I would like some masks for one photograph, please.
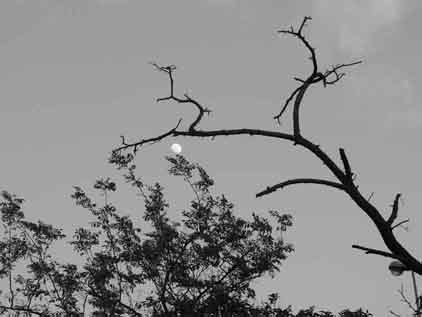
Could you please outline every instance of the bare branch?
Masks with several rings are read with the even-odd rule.
[[[176,68],[176,66],[174,65],[172,65],[164,67],[160,66],[156,63],[154,62],[149,63],[151,64],[159,71],[167,73],[169,77],[170,81],[170,90],[171,92],[169,97],[163,98],[158,98],[157,101],[172,99],[173,96],[174,98],[174,85],[173,72]]]
[[[407,220],[404,220],[395,225],[390,229],[393,230],[397,227],[401,226],[401,225],[410,221],[410,219],[405,219]]]
[[[179,103],[191,103],[197,108],[199,112],[197,117],[191,125],[188,130],[193,131],[202,118],[204,113],[210,114],[211,111],[203,106],[196,100],[192,98],[186,94],[184,94],[184,99],[174,96],[174,84],[173,71],[177,68],[173,65],[165,67],[160,66],[156,63],[150,63],[158,70],[167,73],[169,77],[170,83],[170,95],[166,97],[158,98],[157,101],[158,102],[169,100],[173,100]]]
[[[300,90],[303,86],[303,85],[302,85],[297,88],[296,88],[285,102],[283,107],[279,113],[275,116],[272,118],[277,120],[278,124],[280,124],[280,119],[283,114],[285,111],[287,107],[291,101]],[[303,83],[304,84],[304,80]]]
[[[394,200],[392,207],[392,211],[390,216],[388,220],[387,219],[387,223],[391,226],[397,217],[398,213],[398,206],[399,200],[401,196],[401,193],[397,193]]]
[[[293,144],[297,144],[297,139],[301,137],[300,130],[299,109],[302,102],[302,100],[306,91],[310,86],[311,85],[309,82],[305,82],[300,88],[296,96],[296,98],[294,102],[293,115],[293,133],[295,137],[295,143]]]
[[[351,171],[351,169],[350,164],[348,160],[345,152],[343,148],[340,148],[339,150],[341,159],[343,163],[344,168],[346,176],[347,178],[348,176],[349,180],[352,180],[352,176],[353,174]]]
[[[186,94],[184,95],[186,98],[186,102],[189,102],[195,105],[198,109],[199,113],[197,117],[194,122],[190,125],[189,129],[190,131],[194,131],[195,127],[200,121],[202,118],[204,113],[208,113],[207,114],[211,113],[211,110],[207,109],[202,106],[195,100],[190,97]]]
[[[179,125],[182,120],[180,118],[176,126],[176,127],[165,133],[159,136],[147,139],[143,139],[137,142],[128,144],[126,143],[122,143],[122,146],[117,148],[111,152],[116,153],[129,148],[134,148],[134,152],[136,152],[138,147],[142,146],[144,144],[149,143],[153,143],[161,140],[167,137],[167,136],[174,135],[175,132]]]
[[[401,260],[402,260],[402,258],[392,253],[387,252],[380,250],[369,248],[357,245],[352,245],[352,248],[354,248],[366,251],[365,253],[368,254],[375,254],[390,258]]]
[[[270,187],[268,187],[264,190],[256,194],[257,198],[271,193],[276,191],[277,189],[281,189],[290,185],[299,184],[314,184],[323,185],[336,188],[341,190],[345,190],[345,188],[342,184],[326,180],[321,179],[305,178],[298,178],[296,179],[291,179]]]
[[[280,112],[273,117],[280,125],[280,119],[291,101],[295,98],[293,113],[293,121],[294,135],[297,139],[301,137],[300,132],[299,109],[304,95],[307,89],[312,85],[322,81],[325,88],[328,84],[333,84],[340,80],[345,74],[337,71],[345,67],[352,66],[361,63],[361,61],[333,66],[331,70],[327,70],[324,74],[318,71],[318,65],[315,50],[305,38],[302,33],[303,29],[309,19],[310,21],[312,17],[305,16],[300,26],[296,32],[291,25],[290,29],[280,30],[277,33],[289,34],[299,39],[305,46],[311,54],[310,59],[312,62],[313,68],[312,72],[306,80],[302,80],[297,77],[293,79],[302,83],[298,88],[297,87],[285,102]],[[328,77],[334,74],[335,75],[334,79],[328,81]]]
[[[313,19],[309,16],[305,16],[303,21],[298,31],[298,32],[300,35],[302,31],[304,26],[305,26],[307,21]]]
[[[286,109],[291,100],[296,96],[294,104],[294,112],[293,116],[294,130],[294,135],[299,138],[300,134],[299,121],[299,107],[301,103],[303,97],[308,87],[311,85],[314,78],[318,71],[317,68],[317,62],[316,57],[315,50],[310,44],[303,36],[302,31],[308,20],[311,20],[311,17],[305,16],[297,32],[296,32],[292,26],[289,30],[279,30],[278,33],[290,34],[297,38],[304,44],[311,54],[311,60],[313,65],[313,69],[312,73],[306,81],[300,80],[303,84],[294,91],[286,101],[281,111],[274,117],[280,125],[280,118]],[[299,80],[296,77],[295,80]]]
[[[278,33],[288,34],[293,35],[293,36],[298,38],[304,44],[311,54],[310,58],[312,62],[313,66],[313,74],[317,73],[317,64],[315,50],[305,38],[302,33],[303,28],[308,20],[311,20],[311,17],[307,16],[305,16],[298,30],[299,31],[294,31],[294,27],[290,27],[290,29],[286,30],[279,30]]]
[[[345,77],[345,73],[338,73],[339,70],[343,68],[357,65],[362,63],[361,59],[360,61],[352,62],[353,63],[340,64],[332,67],[332,69],[325,72],[323,76],[325,80],[324,83],[325,87],[327,85],[332,85],[339,81],[344,75]],[[334,74],[335,76],[336,77],[332,80],[328,80],[328,76],[329,77]]]

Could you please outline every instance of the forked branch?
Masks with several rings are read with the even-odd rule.
[[[299,39],[304,45],[310,53],[310,59],[312,63],[312,71],[306,80],[301,79],[297,77],[293,78],[297,81],[301,82],[300,86],[294,90],[284,103],[280,112],[273,117],[281,125],[281,117],[286,110],[288,106],[294,98],[293,118],[294,134],[296,137],[300,137],[299,114],[299,109],[304,95],[306,91],[310,86],[319,82],[322,82],[324,87],[328,85],[332,85],[339,81],[346,73],[339,71],[344,68],[356,65],[362,63],[362,61],[358,61],[344,64],[338,64],[323,73],[319,72],[318,67],[317,58],[315,50],[310,43],[305,37],[302,32],[308,21],[312,18],[306,15],[297,31],[292,26],[288,29],[279,30],[278,33],[291,35]]]
[[[158,98],[157,101],[158,102],[169,100],[173,100],[179,103],[191,103],[197,108],[199,112],[197,117],[194,121],[189,127],[189,131],[194,131],[196,126],[201,120],[205,112],[210,115],[211,111],[203,106],[196,100],[185,94],[184,95],[185,98],[179,98],[174,95],[174,82],[173,73],[176,68],[174,65],[166,66],[167,67],[160,66],[156,63],[150,63],[158,70],[167,73],[170,81],[170,95],[162,98]]]

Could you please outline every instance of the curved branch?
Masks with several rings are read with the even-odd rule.
[[[294,103],[293,114],[293,127],[294,135],[297,140],[301,136],[300,131],[299,110],[302,100],[307,89],[310,87],[311,83],[307,80],[301,87],[296,95],[296,98]],[[294,144],[297,144],[296,140]]]
[[[313,74],[316,74],[318,70],[317,62],[316,57],[315,50],[305,38],[302,33],[302,31],[307,21],[312,19],[311,17],[307,16],[305,16],[298,30],[299,31],[294,31],[294,29],[291,25],[290,29],[286,30],[279,30],[278,33],[289,34],[294,36],[298,38],[304,44],[311,54],[310,58],[312,62],[313,66]]]
[[[346,189],[344,185],[342,184],[326,180],[321,179],[305,178],[296,178],[298,179],[293,179],[285,181],[273,186],[269,187],[268,187],[264,190],[256,194],[257,198],[271,193],[276,191],[277,189],[281,189],[288,186],[298,184],[313,184],[324,185],[330,187],[336,188],[341,190],[345,190]]]
[[[278,124],[281,124],[280,119],[283,114],[291,101],[303,86],[302,84],[301,86],[297,87],[287,99],[285,102],[283,107],[279,113],[275,116],[272,118],[277,120]],[[303,84],[306,82],[302,81]]]
[[[205,108],[199,104],[200,103],[190,97],[186,94],[184,96],[186,97],[186,101],[182,101],[185,102],[189,102],[195,105],[198,109],[199,113],[197,117],[194,121],[190,126],[189,129],[190,131],[194,131],[195,127],[201,120],[205,112],[206,113],[209,115],[211,112],[212,111],[206,108]]]

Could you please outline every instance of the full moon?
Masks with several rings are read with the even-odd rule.
[[[181,145],[180,145],[176,143],[174,144],[172,144],[171,149],[174,153],[179,154],[182,150],[182,149]]]

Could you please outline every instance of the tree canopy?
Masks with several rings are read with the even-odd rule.
[[[136,166],[132,164],[125,169],[124,180],[138,190],[144,202],[145,209],[143,220],[150,225],[150,230],[145,232],[136,226],[128,216],[120,216],[115,205],[111,204],[107,198],[117,189],[117,184],[108,178],[96,180],[93,188],[104,195],[104,202],[101,206],[92,200],[81,187],[75,186],[72,197],[77,205],[89,211],[94,219],[88,228],[76,228],[71,244],[75,252],[84,258],[84,264],[81,269],[76,264],[62,262],[54,258],[49,249],[54,242],[67,236],[61,230],[40,221],[35,223],[24,220],[24,215],[21,209],[24,200],[6,192],[2,193],[1,211],[4,234],[1,244],[1,278],[8,279],[7,303],[0,303],[1,313],[14,312],[23,315],[51,316],[58,312],[68,315],[87,314],[88,303],[92,310],[92,316],[301,316],[327,317],[335,315],[327,311],[315,311],[314,306],[294,314],[290,306],[283,309],[275,306],[280,294],[270,293],[266,302],[256,304],[256,294],[250,283],[268,274],[273,277],[289,254],[294,250],[292,244],[285,242],[282,234],[292,225],[292,216],[270,209],[271,220],[253,213],[250,221],[235,215],[234,206],[224,195],[213,196],[211,192],[214,181],[200,165],[191,163],[182,155],[166,158],[171,165],[169,173],[182,178],[192,190],[193,196],[189,209],[183,211],[181,222],[172,221],[168,215],[169,205],[164,198],[162,186],[158,183],[147,185],[135,174]],[[360,309],[354,312],[346,309],[339,316],[371,316]],[[20,263],[26,263],[27,275],[16,273],[14,269]]]

